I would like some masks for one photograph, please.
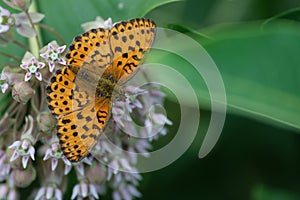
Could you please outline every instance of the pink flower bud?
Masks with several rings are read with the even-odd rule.
[[[13,174],[14,184],[18,187],[24,188],[28,186],[35,180],[36,176],[36,171],[34,167],[30,166],[25,169],[19,168],[21,169],[15,169],[13,170]]]
[[[1,79],[3,80],[7,80],[7,81],[9,85],[13,85],[22,81],[23,81],[24,77],[24,74],[12,72],[10,67],[8,66],[7,66],[3,68],[1,75]]]
[[[14,85],[14,86],[12,90],[12,97],[17,101],[24,104],[31,98],[34,93],[34,90],[30,87],[29,83],[23,81]]]
[[[7,0],[3,0],[7,5],[13,8],[20,10],[25,10],[27,7],[30,1],[28,0],[9,0],[11,1]]]
[[[102,163],[97,162],[93,162],[91,166],[88,169],[87,167],[86,175],[90,183],[100,184],[106,180],[106,176],[107,172],[106,167],[101,164]]]
[[[37,120],[38,126],[41,131],[46,133],[49,134],[50,134],[55,130],[56,122],[55,118],[48,112],[44,112],[40,113],[37,117]]]

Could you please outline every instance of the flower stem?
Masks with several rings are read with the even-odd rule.
[[[11,42],[16,45],[22,48],[27,51],[31,51],[30,50],[28,47],[21,43],[16,40],[9,40],[2,36],[1,35],[0,33],[0,39],[5,41],[6,42]]]
[[[30,50],[28,47],[16,40],[12,40],[13,43],[18,46],[22,48],[27,51],[31,51]]]
[[[32,11],[36,11],[36,5],[35,1],[33,1],[30,7],[24,11],[28,19],[31,26],[35,33],[35,37],[33,39],[29,39],[29,43],[32,54],[38,58],[39,56],[39,51],[41,47],[41,41],[39,39],[40,34],[39,33],[37,29],[36,29],[32,20],[29,14],[29,10]]]
[[[4,52],[1,52],[0,50],[0,55],[4,56],[13,60],[18,61],[16,62],[21,62],[21,58],[19,58],[17,57]]]
[[[41,101],[40,105],[40,109],[39,107],[40,111],[42,111],[44,105],[45,97],[45,87],[43,83],[44,82],[40,82],[41,98],[40,103]]]
[[[25,109],[21,108],[25,106],[22,104],[17,104],[19,105],[15,107],[17,108],[16,110],[15,123],[13,127],[13,140],[16,140],[17,138],[17,131],[22,124],[23,124],[23,120],[25,115]]]
[[[36,96],[32,97],[30,101],[31,105],[31,106],[36,114],[40,113],[39,112],[39,111],[35,104],[35,97]]]
[[[45,30],[50,32],[56,36],[61,44],[63,45],[66,44],[62,36],[56,31],[51,27],[44,24],[39,23],[35,24],[41,28],[45,29]]]
[[[13,101],[13,102],[9,107],[6,112],[9,114],[9,117],[12,117],[15,113],[17,110],[18,106],[16,105],[19,104],[15,101]]]

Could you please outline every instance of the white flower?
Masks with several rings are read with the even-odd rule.
[[[28,72],[26,73],[25,77],[25,81],[29,81],[32,77],[32,74],[34,74],[36,78],[40,81],[42,80],[42,75],[40,71],[39,73],[39,70],[45,67],[45,63],[40,62],[39,63],[35,57],[31,57],[26,63],[26,61],[21,63],[20,67]]]
[[[12,162],[17,159],[17,158],[21,156],[22,158],[22,162],[23,168],[26,168],[28,163],[29,158],[30,156],[32,160],[35,160],[34,153],[35,155],[35,150],[34,146],[32,146],[28,140],[25,139],[21,141],[20,140],[16,141],[11,145],[7,148],[12,149],[14,149],[14,151],[10,159],[10,162]]]
[[[89,184],[82,182],[79,184],[75,185],[75,187],[73,189],[71,199],[80,198],[87,198],[88,196],[88,199],[99,199],[98,190],[99,192],[99,185],[93,184]]]
[[[58,188],[54,186],[44,186],[46,187],[41,187],[38,192],[35,198],[35,200],[46,199],[51,199],[62,200],[62,191]]]
[[[66,61],[59,55],[62,53],[63,53],[66,47],[66,45],[60,46],[59,47],[55,41],[53,42],[52,42],[47,45],[47,49],[44,53],[40,54],[41,57],[45,59],[48,63],[50,72],[52,72],[54,70],[55,66],[55,62],[58,62],[59,64],[66,65]],[[42,50],[43,52],[43,49]]]
[[[6,93],[5,92],[8,88],[9,87],[7,75],[6,74],[2,72],[0,76],[0,85],[2,93]]]
[[[60,159],[62,160],[65,166],[64,173],[66,175],[69,173],[72,167],[72,163],[64,156],[59,147],[59,143],[57,142],[53,142],[50,147],[46,151],[43,159],[44,161],[50,159],[51,159],[51,169],[53,172],[57,168],[59,160]]]
[[[81,25],[83,29],[83,30],[87,31],[91,29],[102,28],[107,29],[111,29],[113,26],[112,20],[113,19],[109,18],[105,20],[102,18],[98,16],[94,21],[87,22]]]
[[[3,33],[8,31],[10,26],[11,20],[10,16],[10,12],[2,7],[0,5],[0,33]]]

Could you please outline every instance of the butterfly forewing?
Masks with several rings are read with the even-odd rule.
[[[119,84],[122,84],[131,78],[137,71],[142,63],[144,58],[144,54],[149,51],[151,47],[155,37],[156,24],[150,19],[138,18],[140,19],[134,19],[129,21],[125,21],[118,23],[111,29],[110,34],[111,50],[112,48],[113,56],[112,65],[110,66],[114,79],[118,81]]]
[[[109,41],[109,30],[101,28],[93,29],[83,34],[76,37],[75,38],[69,48],[69,52],[66,55],[67,61],[67,65],[71,68],[75,68],[74,71],[78,68],[83,68],[96,74],[101,75],[107,66],[110,65],[112,56]]]

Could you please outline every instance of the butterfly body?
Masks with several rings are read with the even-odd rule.
[[[50,83],[47,87],[47,94],[48,106],[51,112],[57,119],[57,135],[60,141],[61,149],[66,157],[73,162],[77,162],[87,156],[96,143],[98,138],[102,134],[111,115],[111,109],[114,101],[125,100],[126,96],[121,86],[136,74],[143,61],[144,54],[149,51],[155,38],[156,26],[151,19],[138,18],[127,21],[123,21],[116,24],[110,29],[102,29],[104,28],[93,29],[81,35],[77,36],[69,47],[69,51],[66,55],[68,65],[57,71],[55,75],[50,79]]]
[[[110,99],[119,101],[123,101],[126,100],[125,92],[121,89],[118,84],[115,83],[110,80],[105,78],[101,78],[98,83],[96,90],[96,96],[102,98],[100,97],[104,97]]]

